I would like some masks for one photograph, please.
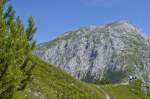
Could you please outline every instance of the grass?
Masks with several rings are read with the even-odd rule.
[[[113,99],[150,99],[150,97],[149,96],[145,96],[142,92],[137,94],[136,94],[130,90],[129,85],[115,85],[117,86],[113,85],[107,85],[105,86],[101,86],[101,88],[105,90],[112,98],[113,96]]]
[[[107,85],[98,85],[86,83],[81,81],[77,80],[65,72],[55,67],[44,62],[37,58],[35,58],[34,61],[36,65],[36,66],[33,72],[33,81],[30,82],[27,87],[24,91],[17,92],[16,91],[13,99],[106,99],[103,90],[110,95],[114,99],[150,99],[150,96],[146,97],[142,92],[137,94],[133,92],[132,91],[130,86],[128,85],[111,85],[113,84]]]
[[[105,99],[105,96],[94,86],[90,84],[85,83],[77,80],[68,74],[61,70],[56,68],[55,67],[44,62],[37,58],[35,58],[36,67],[35,68],[33,74],[34,79],[33,80],[27,87],[24,91],[16,92],[14,96],[14,99]]]

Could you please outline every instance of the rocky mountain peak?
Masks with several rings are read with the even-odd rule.
[[[74,35],[82,33],[81,34],[87,33],[86,34],[89,32],[91,33],[100,32],[107,32],[105,31],[114,32],[114,30],[117,34],[118,32],[121,33],[125,32],[134,34],[135,33],[137,34],[142,33],[137,29],[139,28],[137,28],[133,25],[132,24],[132,23],[127,20],[117,20],[119,21],[114,21],[110,23],[102,25],[93,25],[85,27],[82,27],[71,31],[67,32],[63,35],[61,36],[66,36],[72,34]]]
[[[132,23],[127,20],[116,20],[118,21],[114,21],[108,24],[117,25],[122,25],[126,24],[130,24]]]
[[[65,33],[61,36],[49,42],[45,43],[39,45],[35,53],[40,57],[47,62],[51,64],[53,64],[66,71],[77,78],[80,79],[88,81],[93,81],[97,79],[101,79],[104,78],[112,80],[114,82],[119,82],[123,81],[127,79],[129,75],[133,75],[139,78],[140,79],[145,80],[150,79],[150,45],[149,40],[146,39],[145,35],[142,33],[128,21],[126,20],[119,20],[105,25],[85,27],[70,31]]]

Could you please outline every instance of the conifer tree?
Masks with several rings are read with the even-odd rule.
[[[35,65],[33,64],[32,60],[33,54],[32,56],[32,51],[34,50],[36,43],[34,40],[34,32],[35,34],[37,27],[36,29],[35,24],[33,20],[33,17],[30,16],[28,20],[28,26],[25,30],[25,28],[21,21],[20,17],[16,17],[12,6],[10,5],[7,10],[8,11],[4,11],[4,7],[7,2],[6,0],[0,0],[0,95],[1,99],[12,99],[13,97],[14,92],[17,91],[24,90],[24,89],[29,81],[32,79],[32,71]]]

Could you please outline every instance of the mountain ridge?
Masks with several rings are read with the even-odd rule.
[[[69,30],[65,32],[57,37],[49,41],[41,43],[38,44],[38,47],[44,45],[42,44],[46,44],[55,40],[64,36],[67,36],[70,32],[74,32],[79,31],[85,29],[85,30],[88,29],[92,30],[97,28],[101,28],[110,27],[115,24],[119,24],[117,25],[123,24],[121,25],[126,24],[127,24],[131,26],[132,29],[133,27],[136,31],[140,32],[140,34],[144,35],[142,36],[148,39],[150,39],[150,36],[145,34],[145,33],[142,32],[138,30],[139,29],[134,27],[137,27],[133,25],[130,21],[126,19],[121,19],[123,20],[119,20],[113,21],[109,23],[98,25],[83,26],[82,27],[71,30]]]
[[[150,70],[149,64],[150,64],[148,61],[150,52],[149,49],[150,45],[150,41],[148,37],[137,29],[137,28],[128,21],[126,20],[120,20],[118,21],[114,21],[114,22],[99,26],[93,26],[81,28],[71,31],[67,32],[55,39],[49,42],[40,44],[37,48],[36,52],[34,53],[37,55],[47,62],[56,65],[70,73],[72,75],[79,79],[82,79],[88,81],[93,81],[97,79],[100,79],[105,78],[110,79],[114,82],[120,82],[126,80],[129,75],[133,75],[138,77],[138,78],[143,80],[146,79],[146,80],[150,78],[150,77],[142,77],[147,75],[147,69]]]

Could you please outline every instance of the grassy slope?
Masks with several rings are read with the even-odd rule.
[[[44,62],[37,58],[35,58],[36,67],[34,70],[34,79],[27,87],[24,91],[18,92],[15,93],[14,99],[106,99],[102,90],[103,90],[106,92],[115,99],[146,99],[150,99],[150,97],[148,97],[146,98],[144,95],[140,94],[135,94],[130,90],[128,85],[120,85],[114,86],[116,85],[110,85],[100,86],[89,84],[79,81],[72,77],[68,74],[59,69],[55,68],[55,67],[48,64]]]
[[[107,85],[105,86],[101,86],[102,89],[106,91],[109,95],[113,97],[113,99],[150,99],[150,98],[148,95],[147,97],[143,94],[142,93],[138,94],[133,93],[129,88],[129,86],[127,85],[120,85],[116,86],[112,85]]]
[[[105,96],[101,93],[103,92],[98,91],[98,90],[95,86],[87,84],[77,80],[66,73],[44,62],[37,58],[35,60],[36,64],[36,68],[34,70],[34,79],[23,92],[16,92],[14,99],[105,99]]]

